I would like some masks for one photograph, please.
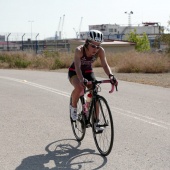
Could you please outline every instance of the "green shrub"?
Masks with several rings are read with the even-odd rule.
[[[6,60],[5,56],[1,55],[0,56],[0,60],[1,62],[5,62]]]
[[[51,69],[53,70],[63,68],[65,68],[65,64],[58,58],[55,58],[54,63],[55,64],[53,64]]]
[[[26,68],[32,63],[30,61],[26,61],[18,59],[18,61],[17,59],[14,63],[17,68]]]

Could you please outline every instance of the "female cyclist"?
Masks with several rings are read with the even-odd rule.
[[[69,66],[68,76],[70,81],[74,88],[72,92],[72,103],[70,107],[71,115],[71,117],[73,121],[77,120],[78,116],[77,115],[77,103],[79,99],[80,95],[84,90],[85,87],[84,82],[95,80],[95,78],[92,67],[92,63],[98,58],[100,59],[103,69],[110,79],[112,83],[117,84],[117,81],[112,72],[107,62],[105,54],[105,50],[101,47],[101,43],[103,42],[103,33],[97,30],[90,30],[87,34],[87,38],[84,45],[81,45],[76,48],[75,53],[74,60],[70,67]]]

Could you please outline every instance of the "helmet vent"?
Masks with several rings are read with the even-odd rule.
[[[88,39],[87,37],[88,40],[92,41],[101,42],[99,43],[103,42],[103,33],[97,30],[90,30],[88,34]]]

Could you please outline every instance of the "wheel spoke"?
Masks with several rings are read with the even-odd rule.
[[[100,153],[105,156],[109,154],[112,148],[113,142],[114,133],[113,130],[113,122],[111,112],[108,105],[106,101],[103,97],[100,96],[98,100],[98,107],[100,108],[96,109],[100,113],[96,113],[97,116],[98,114],[99,124],[102,126],[100,127],[104,127],[104,130],[102,132],[98,133],[96,133],[94,127],[93,128],[93,133],[96,146]]]

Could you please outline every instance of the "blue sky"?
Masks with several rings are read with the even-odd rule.
[[[164,0],[160,1],[152,0],[143,0],[139,1],[133,0],[117,0],[119,1],[111,0],[0,0],[0,34],[5,33],[17,33],[21,34],[26,33],[31,35],[31,23],[32,23],[32,35],[34,36],[39,32],[39,40],[47,37],[54,36],[58,28],[60,17],[65,16],[63,27],[63,36],[66,38],[75,38],[75,32],[73,28],[78,32],[81,19],[83,16],[81,28],[81,31],[88,31],[88,25],[101,24],[111,24],[128,25],[128,15],[123,12],[127,11],[128,12],[133,11],[133,15],[131,15],[131,25],[136,24],[137,25],[143,22],[159,22],[163,26],[167,26],[167,23],[170,18],[170,0]],[[27,22],[29,21],[34,21],[32,22]]]

